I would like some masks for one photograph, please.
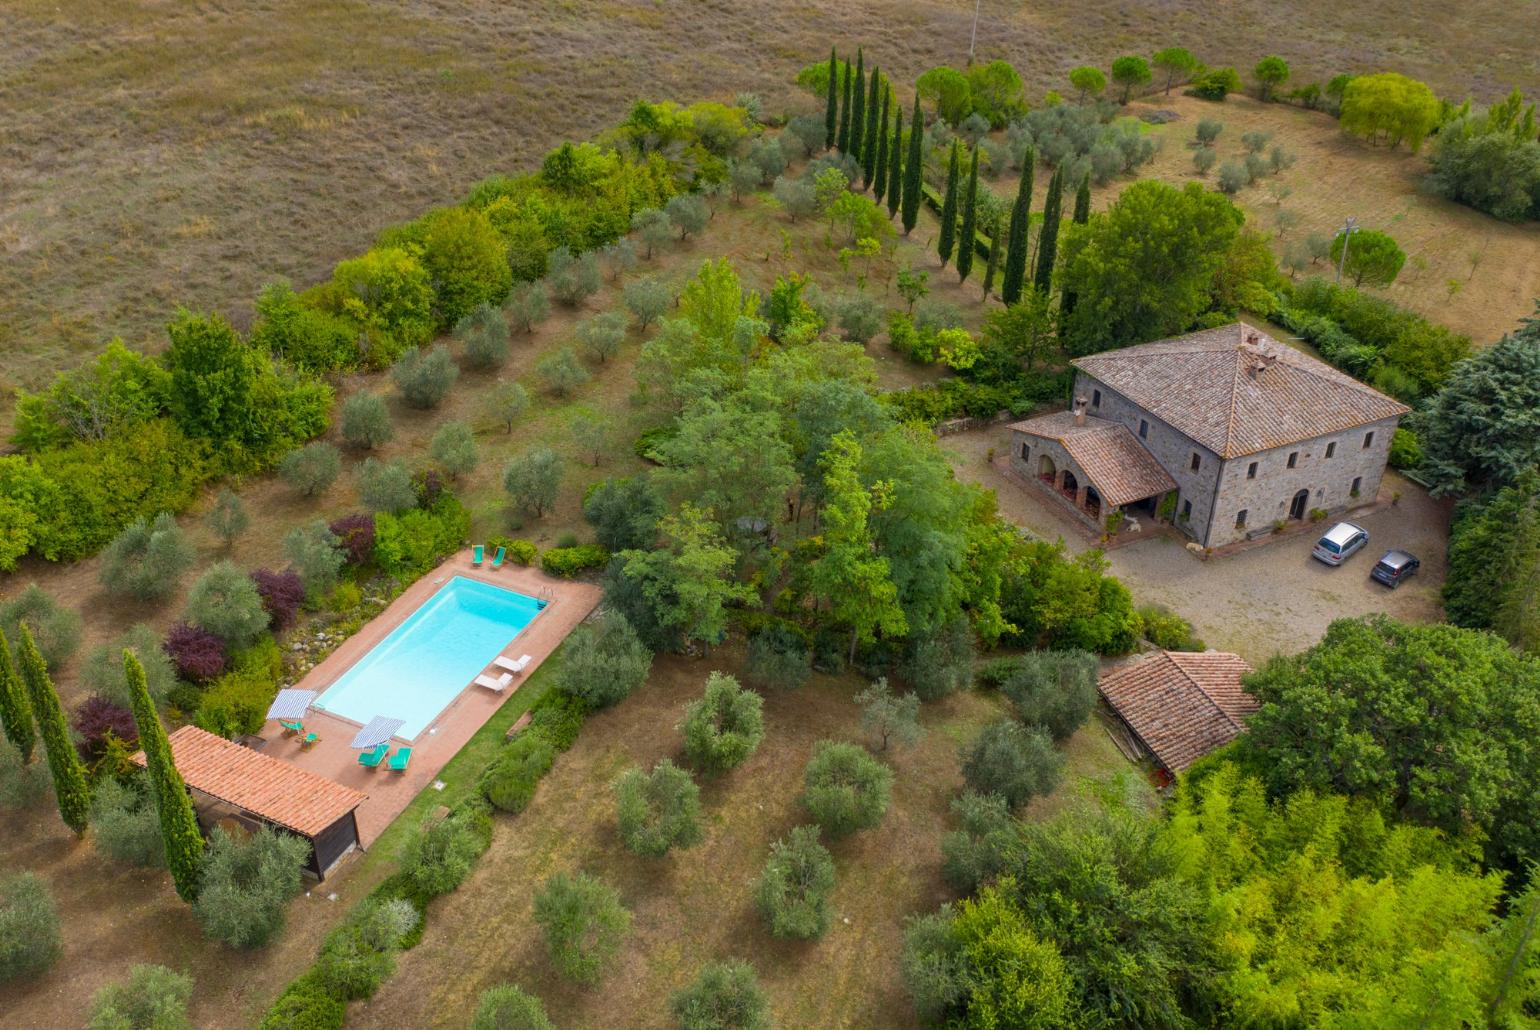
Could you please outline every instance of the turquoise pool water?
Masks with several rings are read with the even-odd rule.
[[[412,740],[427,728],[445,707],[482,672],[535,617],[546,602],[465,577],[454,577],[332,684],[313,702],[313,707],[363,724],[377,716],[406,720],[397,736]]]

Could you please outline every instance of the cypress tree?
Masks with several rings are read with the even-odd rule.
[[[829,61],[825,119],[826,127],[826,149],[832,149],[836,143],[838,124],[838,105],[839,101],[838,84],[839,80],[836,50],[832,45]]]
[[[34,717],[25,687],[15,668],[9,646],[4,634],[0,632],[0,725],[6,737],[19,753],[23,764],[30,762],[36,740]]]
[[[861,149],[864,138],[865,120],[866,78],[864,68],[864,56],[858,47],[858,56],[851,98],[852,110],[848,142],[848,153],[859,162],[861,158]]]
[[[149,693],[142,664],[130,650],[123,652],[125,678],[131,707],[160,819],[167,863],[180,897],[189,902],[196,899],[204,846],[190,799],[172,758],[170,745]]]
[[[1029,232],[1030,207],[1036,157],[1035,150],[1029,146],[1023,158],[1023,165],[1016,198],[1012,209],[1007,236],[1007,249],[1001,287],[1001,299],[1007,306],[1016,303],[1020,298],[1027,270],[1027,243]]]
[[[1087,173],[1082,179],[1077,192],[1072,221],[1076,224],[1086,224],[1090,216],[1090,177]],[[1060,300],[1060,315],[1061,323],[1074,311],[1078,299],[1074,292],[1066,290],[1062,294]]]
[[[962,211],[962,223],[958,245],[956,264],[960,283],[969,276],[976,252],[976,229],[978,176],[979,164],[979,148],[975,147],[972,155],[970,171]]]
[[[64,823],[78,835],[83,835],[88,823],[90,795],[85,772],[70,736],[66,718],[45,663],[34,642],[29,628],[24,623],[20,628],[18,652],[21,675],[27,687],[30,703],[37,720],[52,775],[58,807]]]
[[[1077,191],[1072,220],[1075,224],[1087,224],[1091,211],[1091,200],[1090,177],[1088,172],[1082,179]]]
[[[874,67],[871,77],[867,103],[865,109],[865,131],[861,149],[861,156],[863,171],[863,186],[870,186],[875,180],[878,155],[878,139],[885,137],[885,94],[883,98],[883,115],[879,118],[879,88],[881,79],[879,70]]]
[[[1001,238],[1000,227],[996,224],[994,234],[991,238],[991,242],[983,285],[983,297],[987,299],[992,292],[997,274],[1001,249]]]
[[[889,124],[889,107],[888,96],[885,90],[882,100],[880,117],[876,126],[876,136],[874,166],[873,196],[876,201],[881,203],[886,193],[889,159],[888,155],[889,139],[887,128]]]
[[[958,141],[954,139],[951,150],[947,183],[940,217],[941,221],[940,234],[938,238],[938,251],[943,267],[950,259],[954,248],[958,203],[957,194],[959,167],[959,152]]]
[[[903,114],[901,106],[895,105],[895,120],[888,153],[889,167],[887,178],[887,201],[890,219],[897,214],[903,194],[903,162],[902,158],[903,140]]]
[[[1045,296],[1049,295],[1056,258],[1057,242],[1062,216],[1062,173],[1056,170],[1049,183],[1044,212],[1044,222],[1040,233],[1034,278],[1035,285]]]
[[[851,115],[852,71],[847,62],[843,69],[842,80],[842,102],[837,140],[837,147],[841,153],[847,153],[849,148]]]
[[[905,235],[909,234],[915,225],[920,204],[923,169],[923,146],[924,124],[919,98],[917,93],[910,121],[908,150],[903,163],[902,225]]]

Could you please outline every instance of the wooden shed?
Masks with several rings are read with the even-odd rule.
[[[206,831],[228,818],[248,827],[264,825],[305,839],[312,846],[308,870],[321,880],[360,840],[354,811],[368,795],[190,725],[180,728],[168,736],[174,763],[194,798],[200,823]],[[131,757],[136,764],[146,765],[142,750]]]

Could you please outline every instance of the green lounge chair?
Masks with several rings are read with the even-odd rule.
[[[489,567],[493,570],[499,569],[505,557],[505,547],[499,545]]]
[[[480,544],[475,544],[473,548],[472,562],[474,567],[479,567],[483,564],[484,554],[484,547]]]
[[[358,757],[358,763],[369,769],[377,768],[382,763],[389,750],[389,743],[382,743],[372,749],[360,753]]]
[[[393,771],[402,771],[406,770],[409,764],[413,749],[410,747],[403,747],[397,749],[395,753],[391,756],[387,764],[389,769]]]
[[[313,732],[307,732],[299,741],[302,750],[307,750],[321,739],[317,733]]]
[[[283,736],[293,736],[304,732],[302,721],[278,720],[283,730]]]

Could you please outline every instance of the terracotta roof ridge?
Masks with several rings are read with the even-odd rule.
[[[1184,663],[1176,658],[1176,654],[1215,655],[1230,655],[1226,652],[1175,652],[1162,650],[1162,654],[1170,663],[1225,720],[1239,731],[1245,731],[1245,725],[1230,714],[1228,710],[1215,699],[1206,688],[1189,670]]]

